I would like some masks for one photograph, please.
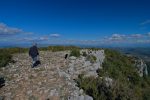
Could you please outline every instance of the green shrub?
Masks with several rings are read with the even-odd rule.
[[[21,53],[26,52],[29,50],[26,48],[3,48],[5,49],[0,49],[0,67],[5,67],[8,63],[13,62],[12,58],[12,54],[17,53]]]
[[[62,51],[68,50],[79,49],[79,47],[73,46],[50,46],[46,47],[39,48],[40,50],[47,51],[48,50],[53,52]]]
[[[86,60],[90,61],[91,63],[95,63],[97,59],[94,55],[88,55],[86,58]]]
[[[102,50],[99,48],[92,47],[94,48],[88,48],[88,49],[93,51]]]
[[[141,78],[137,72],[135,67],[133,63],[133,58],[130,57],[130,58],[116,51],[106,49],[105,52],[106,57],[102,65],[103,69],[98,69],[97,72],[99,76],[100,77],[95,78],[87,77],[80,76],[76,81],[79,87],[83,89],[85,92],[87,94],[93,97],[94,99],[95,100],[149,100],[150,98],[149,91],[150,93],[150,79],[147,77]],[[104,80],[104,77],[109,77],[113,79],[113,83],[111,87],[107,87]]]
[[[11,54],[18,53],[23,53],[28,52],[28,48],[21,48],[15,47],[17,48],[9,48],[1,49],[1,50]]]
[[[96,71],[99,77],[102,77],[106,75],[104,75],[105,73],[103,69],[102,69],[97,69]]]
[[[0,67],[5,67],[8,63],[12,61],[11,59],[12,57],[9,53],[5,52],[1,52],[0,55]]]
[[[78,49],[75,49],[71,50],[70,56],[72,56],[79,57],[80,55],[80,50]]]
[[[78,85],[78,87],[82,88],[83,89],[85,93],[93,97],[94,100],[117,100],[117,99],[121,100],[125,100],[129,99],[130,100],[130,97],[133,98],[134,98],[135,95],[130,96],[131,93],[127,92],[130,91],[134,92],[129,88],[128,89],[126,84],[123,84],[117,81],[116,82],[112,87],[107,87],[104,80],[98,77],[97,78],[91,77],[79,77],[76,81]]]
[[[86,57],[87,57],[87,53],[85,52],[83,52],[83,56]]]
[[[143,92],[143,100],[150,100],[150,87],[146,88]]]

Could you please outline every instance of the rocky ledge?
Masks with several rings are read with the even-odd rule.
[[[65,58],[65,54],[70,54],[70,51],[56,52],[44,51],[40,51],[40,55],[41,65],[40,65],[36,68],[31,68],[32,61],[30,57],[29,57],[27,53],[15,54],[13,55],[13,59],[16,63],[11,63],[5,67],[1,69],[0,70],[0,76],[3,76],[5,79],[5,86],[3,86],[0,90],[0,100],[52,100],[93,100],[93,98],[85,94],[82,89],[79,89],[76,85],[75,81],[73,80],[77,78],[79,74],[83,74],[88,77],[88,76],[92,76],[97,77],[96,71],[98,68],[102,68],[101,65],[105,57],[104,54],[104,50],[93,51],[85,50],[80,50],[81,54],[81,56],[79,57],[69,56],[66,60]],[[91,60],[86,58],[92,56],[96,58],[97,59]],[[82,56],[84,52],[88,55]]]

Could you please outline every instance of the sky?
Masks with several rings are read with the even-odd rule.
[[[80,45],[103,46],[150,46],[150,0],[0,0],[0,46],[13,45],[20,45],[31,44],[35,42],[39,44],[47,44],[52,45],[50,44],[69,45]]]

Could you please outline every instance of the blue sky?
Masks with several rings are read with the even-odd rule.
[[[130,46],[142,46],[140,45],[146,46],[150,46],[150,9],[150,0],[0,0],[0,45],[26,44],[36,42],[40,44],[75,44],[94,45],[103,46],[101,45]]]

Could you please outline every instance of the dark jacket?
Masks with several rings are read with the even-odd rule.
[[[29,51],[29,56],[31,56],[33,58],[37,56],[38,55],[39,55],[38,49],[37,46],[32,46]]]

